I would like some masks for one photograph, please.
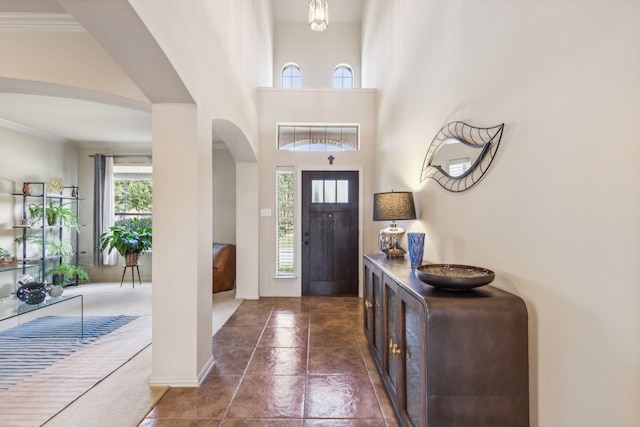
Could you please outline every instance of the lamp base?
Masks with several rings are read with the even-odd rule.
[[[379,249],[384,253],[387,258],[402,257],[408,252],[399,245],[399,240],[405,232],[404,228],[399,227],[393,222],[389,227],[382,229],[379,234]]]

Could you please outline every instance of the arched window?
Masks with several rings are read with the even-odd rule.
[[[297,65],[293,64],[288,64],[283,68],[282,73],[282,88],[301,88],[302,86],[301,70]]]
[[[350,67],[346,65],[339,65],[334,69],[333,76],[333,88],[353,88],[353,73]]]

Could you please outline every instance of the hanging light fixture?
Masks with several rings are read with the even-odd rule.
[[[309,25],[312,31],[323,31],[327,29],[329,25],[329,19],[328,4],[327,0],[309,0]]]

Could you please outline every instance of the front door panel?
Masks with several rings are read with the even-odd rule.
[[[302,179],[302,295],[358,295],[358,233],[358,172],[346,171],[303,171]]]

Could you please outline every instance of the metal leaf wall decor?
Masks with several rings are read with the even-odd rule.
[[[459,121],[455,121],[447,124],[441,128],[433,140],[428,150],[423,163],[420,180],[422,182],[429,178],[433,179],[445,189],[452,192],[459,192],[467,190],[479,182],[491,164],[499,146],[503,132],[504,124],[486,128],[475,127]],[[440,166],[433,163],[437,153],[442,147],[450,141],[459,142],[467,146],[478,150],[477,157],[472,163],[470,168],[461,175],[457,176],[451,176]]]

